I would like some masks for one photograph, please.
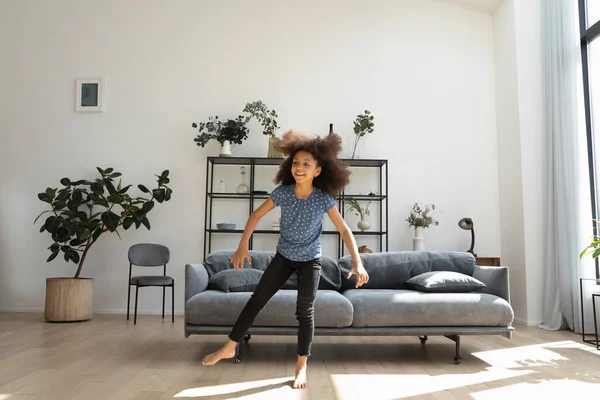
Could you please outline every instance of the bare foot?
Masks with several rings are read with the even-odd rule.
[[[295,389],[306,388],[308,383],[307,380],[306,370],[307,368],[306,361],[307,363],[307,356],[298,356],[298,360],[296,366],[295,379],[292,386]]]
[[[235,349],[236,343],[231,340],[220,349],[215,352],[208,355],[203,358],[202,364],[206,366],[211,366],[223,359],[229,359],[235,356]]]

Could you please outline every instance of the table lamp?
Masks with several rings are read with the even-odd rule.
[[[474,226],[473,222],[471,218],[462,218],[458,223],[459,227],[465,230],[470,230],[471,232],[471,244],[470,249],[466,251],[472,254],[476,257],[478,256],[473,252],[475,241]]]

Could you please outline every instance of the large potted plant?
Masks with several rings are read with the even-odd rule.
[[[279,127],[277,121],[278,115],[275,110],[269,110],[263,102],[259,100],[260,101],[250,102],[245,105],[243,112],[249,113],[251,117],[255,117],[262,127],[263,129],[263,134],[269,136],[268,158],[282,158],[283,154],[280,151],[276,150],[276,146],[280,139],[276,137],[276,132]]]
[[[243,140],[247,139],[249,130],[246,125],[250,118],[239,115],[236,119],[229,119],[225,122],[219,121],[218,116],[210,117],[207,122],[192,123],[192,127],[198,130],[199,133],[194,140],[198,146],[204,147],[211,139],[217,140],[221,144],[220,157],[231,157],[231,143],[242,144]]]
[[[147,215],[153,208],[156,202],[161,203],[171,200],[172,190],[166,185],[170,182],[168,169],[157,176],[157,187],[151,190],[141,184],[136,187],[147,196],[133,196],[128,193],[132,185],[122,186],[121,178],[115,186],[115,179],[120,177],[121,173],[111,168],[97,169],[101,177],[91,180],[82,179],[74,181],[66,177],[60,180],[62,188],[49,188],[38,194],[38,198],[49,205],[51,209],[43,211],[35,220],[35,224],[43,214],[49,214],[40,228],[40,232],[49,232],[53,242],[49,247],[50,253],[47,262],[53,261],[62,251],[65,261],[77,264],[77,269],[73,278],[60,277],[56,278],[48,278],[46,282],[45,319],[54,322],[81,321],[90,319],[93,313],[92,301],[93,297],[93,279],[81,277],[82,268],[90,249],[103,233],[114,232],[120,236],[118,230],[121,226],[126,230],[133,226],[137,229],[143,225],[149,230],[151,226]]]

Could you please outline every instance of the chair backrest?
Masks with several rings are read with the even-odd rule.
[[[134,265],[140,266],[153,267],[166,265],[170,259],[170,252],[169,248],[163,245],[150,243],[140,243],[130,247],[128,253],[129,262]]]

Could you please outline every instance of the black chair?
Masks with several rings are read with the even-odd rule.
[[[162,317],[164,320],[165,306],[165,293],[166,287],[172,287],[172,324],[174,321],[174,279],[166,274],[166,266],[170,259],[170,252],[167,247],[159,244],[141,243],[130,247],[128,253],[129,265],[129,280],[128,291],[127,314],[127,320],[129,320],[130,306],[130,296],[131,286],[136,286],[136,293],[134,317],[134,326],[137,320],[138,289],[141,287],[147,287],[151,286],[163,288],[162,313]],[[143,267],[155,267],[164,266],[163,275],[156,275],[132,276],[132,265]]]

